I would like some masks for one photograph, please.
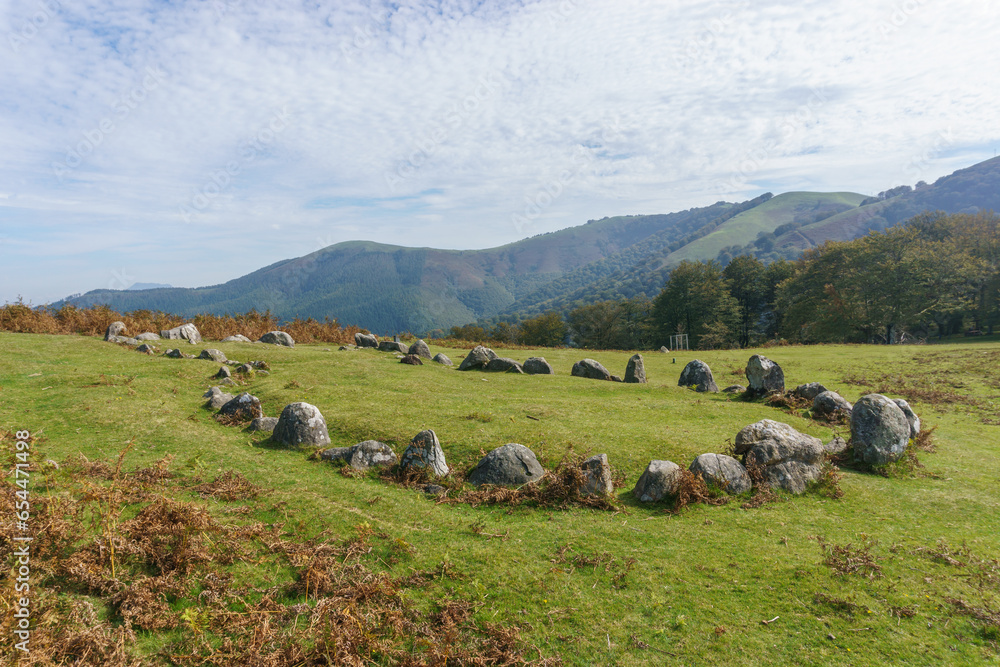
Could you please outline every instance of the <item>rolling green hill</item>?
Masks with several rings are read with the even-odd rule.
[[[685,260],[702,260],[715,258],[725,246],[746,245],[762,234],[772,233],[784,224],[821,220],[833,215],[857,208],[866,197],[856,193],[841,192],[837,193],[792,192],[779,195],[758,207],[734,217],[710,234],[689,244],[668,256],[664,262],[673,265]]]
[[[721,263],[740,253],[753,253],[766,260],[794,256],[827,240],[849,240],[908,219],[928,209],[953,213],[1000,209],[1000,158],[994,158],[899,195],[871,199],[852,192],[767,194],[741,203],[718,202],[712,205],[669,214],[607,218],[495,248],[465,251],[393,246],[366,241],[343,242],[299,258],[285,260],[221,285],[191,289],[172,288],[135,291],[98,290],[67,300],[78,307],[105,303],[120,311],[151,309],[186,315],[269,310],[280,318],[331,317],[381,333],[409,331],[421,333],[492,318],[516,319],[551,310],[564,311],[592,301],[657,295],[672,268],[682,261],[718,259]]]

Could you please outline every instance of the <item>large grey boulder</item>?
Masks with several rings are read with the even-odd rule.
[[[423,430],[414,437],[401,458],[400,465],[402,469],[419,468],[427,468],[433,475],[442,476],[449,474],[449,468],[446,462],[445,456],[434,430]]]
[[[244,342],[248,343],[252,342],[249,338],[241,334],[236,334],[225,338],[220,342]]]
[[[902,410],[910,425],[910,437],[911,439],[915,437],[920,433],[921,423],[919,418],[909,405],[908,402],[902,399],[892,399],[895,404]]]
[[[697,359],[688,363],[683,370],[679,379],[678,386],[688,387],[694,386],[697,392],[718,392],[719,390],[716,384],[710,367],[705,363]]]
[[[625,373],[624,382],[629,383],[647,383],[643,359],[640,354],[635,354],[629,359]]]
[[[355,345],[359,348],[378,348],[379,344],[379,340],[375,335],[360,333],[361,332],[355,334]]]
[[[795,494],[804,492],[808,484],[818,479],[825,456],[823,444],[819,439],[799,432],[787,424],[765,419],[750,425],[741,430],[735,438],[735,454],[744,454],[744,464],[748,470],[756,466],[761,469],[765,481],[773,487],[780,488]]]
[[[259,342],[293,348],[295,344],[293,338],[288,333],[281,331],[272,331],[264,334],[259,340]]]
[[[227,366],[222,366],[219,370],[213,377],[220,380],[227,378],[231,378],[232,374],[231,369]]]
[[[106,330],[104,338],[105,341],[109,341],[113,338],[118,337],[127,332],[127,327],[122,321],[115,321],[110,324]]]
[[[202,339],[201,335],[196,326],[192,323],[187,323],[168,330],[160,330],[160,338],[172,340],[186,340],[192,344],[200,343]]]
[[[469,353],[459,366],[458,371],[481,370],[485,369],[489,362],[499,357],[492,349],[479,345],[469,352]]]
[[[841,416],[849,418],[853,408],[852,404],[837,393],[829,390],[820,393],[814,397],[813,402],[812,412],[814,416],[828,419],[832,419]]]
[[[851,443],[854,449],[856,459],[870,465],[885,465],[899,460],[904,454],[910,438],[911,427],[903,410],[892,400],[880,394],[869,394],[858,400],[851,414]]]
[[[142,333],[135,337],[137,340],[142,341],[160,340],[161,339],[159,335],[155,333],[150,332]]]
[[[634,497],[640,502],[658,502],[668,497],[674,496],[678,493],[682,476],[680,466],[670,461],[652,460],[639,479],[633,490]]]
[[[537,481],[544,475],[544,471],[533,452],[528,448],[520,444],[510,443],[489,452],[468,475],[468,481],[476,487],[486,484],[502,486],[518,486]]]
[[[428,359],[432,359],[429,347],[426,342],[421,339],[413,343],[407,350],[407,354],[416,355]]]
[[[752,483],[745,467],[736,459],[730,456],[712,453],[706,453],[696,458],[689,468],[692,473],[700,474],[706,483],[721,489],[732,495],[737,495],[749,491],[752,487]]]
[[[246,392],[243,392],[223,405],[220,410],[220,414],[229,416],[240,421],[249,421],[263,416],[260,400],[256,397]]]
[[[521,364],[513,359],[498,357],[490,361],[485,368],[486,371],[495,372],[506,372],[523,373],[523,369]]]
[[[523,369],[526,374],[537,374],[554,375],[554,368],[542,357],[531,357],[526,360],[523,365]]]
[[[333,448],[325,450],[320,453],[320,458],[329,462],[344,461],[354,469],[365,470],[372,467],[396,464],[397,456],[390,446],[379,441],[367,440],[350,447]]]
[[[313,405],[303,402],[297,402],[288,405],[284,408],[272,435],[272,440],[292,447],[307,446],[322,446],[330,443],[326,422],[319,410]]]
[[[263,431],[271,433],[278,423],[278,418],[272,417],[259,417],[252,420],[247,430],[251,432]]]
[[[382,340],[384,341],[379,342],[377,349],[384,352],[393,352],[400,353],[404,355],[408,353],[408,348],[401,343],[396,341]]]
[[[453,363],[448,356],[442,353],[438,353],[433,357],[433,361],[442,365],[451,366],[453,365]]]
[[[202,350],[198,357],[199,359],[210,360],[220,363],[225,363],[227,359],[224,353],[217,349],[210,349],[212,348]]]
[[[752,396],[760,397],[783,392],[785,387],[783,371],[778,364],[767,358],[760,355],[753,355],[749,360],[746,367],[746,375],[749,387],[748,391]]]
[[[818,382],[812,382],[797,386],[791,393],[804,399],[811,401],[815,399],[821,393],[828,391],[826,387]]]
[[[596,361],[588,358],[575,363],[572,368],[571,374],[575,377],[582,377],[590,379],[611,381],[611,374],[603,365]]]
[[[614,489],[611,470],[608,460],[607,454],[600,454],[587,458],[581,465],[584,477],[578,492],[582,497],[609,495],[613,493]]]

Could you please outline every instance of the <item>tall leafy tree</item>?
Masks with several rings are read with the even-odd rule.
[[[567,326],[562,317],[557,312],[551,311],[542,315],[523,321],[520,325],[520,339],[522,344],[537,346],[554,347],[564,344],[567,333]]]
[[[727,282],[730,293],[735,300],[737,313],[736,332],[738,342],[741,347],[748,347],[767,304],[766,299],[765,265],[753,255],[741,255],[732,259],[722,272]]]
[[[653,302],[652,321],[657,333],[664,342],[674,333],[688,333],[692,348],[701,347],[704,343],[713,347],[723,347],[735,341],[735,331],[738,318],[738,307],[728,288],[721,268],[714,261],[702,262],[684,261],[673,269],[663,289]]]

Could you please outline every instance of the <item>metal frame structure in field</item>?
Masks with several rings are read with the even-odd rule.
[[[670,350],[689,350],[689,343],[688,334],[675,334],[670,336]]]

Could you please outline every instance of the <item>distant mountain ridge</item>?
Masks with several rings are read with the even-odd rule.
[[[562,311],[589,301],[657,294],[672,267],[684,260],[726,259],[747,251],[767,259],[792,257],[827,240],[849,240],[905,220],[928,209],[951,213],[1000,209],[1000,158],[994,158],[898,196],[867,203],[865,196],[854,193],[786,193],[773,198],[769,193],[741,203],[721,202],[676,213],[606,218],[491,249],[458,251],[429,248],[408,248],[365,241],[343,242],[299,258],[284,260],[223,284],[199,288],[157,288],[134,291],[96,290],[63,301],[80,306],[107,304],[119,311],[150,309],[190,316],[200,313],[222,314],[267,309],[282,319],[331,317],[381,333],[409,331],[422,333],[489,318],[515,319],[552,309]]]

